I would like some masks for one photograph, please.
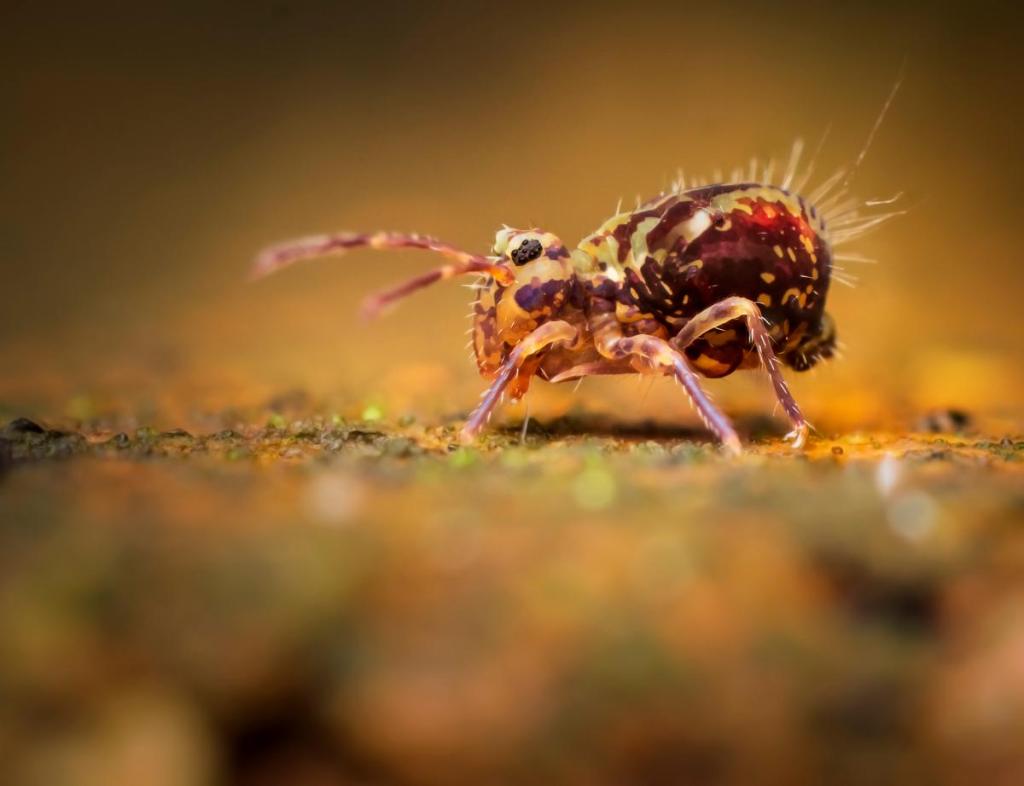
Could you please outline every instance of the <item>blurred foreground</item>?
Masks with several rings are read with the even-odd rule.
[[[532,425],[524,442],[516,428],[488,435],[479,449],[456,448],[452,426],[389,422],[374,408],[348,420],[293,394],[263,410],[225,413],[199,436],[142,428],[118,434],[100,420],[62,431],[15,419],[2,432],[0,493],[0,760],[4,784],[590,784],[942,782],[1012,784],[1024,777],[1024,435],[1018,423],[967,423],[961,413],[934,415],[900,430],[814,439],[806,456],[792,456],[764,420],[739,421],[753,443],[743,459],[728,462],[699,434],[652,424],[628,425],[585,414]]]

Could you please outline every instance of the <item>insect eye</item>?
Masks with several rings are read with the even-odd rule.
[[[518,248],[513,251],[511,257],[513,262],[517,265],[523,265],[539,257],[543,251],[543,245],[536,239],[528,239],[521,244]]]

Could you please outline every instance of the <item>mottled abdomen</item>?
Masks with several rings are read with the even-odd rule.
[[[780,189],[751,184],[699,188],[685,193],[698,209],[707,209],[712,226],[688,243],[678,243],[659,265],[653,253],[660,249],[653,246],[639,273],[634,269],[627,270],[629,290],[636,293],[642,310],[653,314],[671,333],[697,313],[729,296],[744,297],[760,305],[779,357],[796,368],[806,367],[800,357],[800,347],[821,332],[825,299],[830,279],[831,257],[827,241],[822,236],[824,226],[816,211],[801,199]],[[685,350],[696,368],[707,376],[718,377],[756,361],[744,324],[736,320],[696,341]]]

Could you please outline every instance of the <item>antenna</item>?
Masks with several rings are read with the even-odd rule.
[[[865,157],[895,97],[905,78],[907,62],[906,55],[901,64],[897,77],[881,110],[871,130],[861,151],[843,182],[844,189],[851,181]]]

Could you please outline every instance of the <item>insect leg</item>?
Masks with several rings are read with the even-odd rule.
[[[780,365],[771,344],[771,339],[765,327],[759,307],[749,299],[729,296],[691,318],[672,340],[672,344],[680,350],[684,349],[700,336],[735,319],[743,319],[764,367],[770,379],[776,396],[794,428],[786,438],[792,440],[795,448],[802,448],[806,440],[809,428],[781,372]]]
[[[464,443],[472,442],[487,422],[506,389],[523,367],[533,356],[557,343],[571,343],[576,341],[579,335],[577,329],[567,322],[560,320],[556,320],[541,325],[519,342],[499,368],[491,385],[485,392],[480,403],[467,420],[460,433],[460,441]]]
[[[635,369],[626,361],[614,361],[605,359],[586,363],[582,363],[561,371],[548,379],[549,382],[554,383],[580,379],[587,376],[635,373]]]
[[[740,440],[728,418],[716,408],[700,385],[697,377],[682,354],[665,340],[658,337],[644,334],[624,337],[620,324],[615,320],[613,312],[594,313],[591,325],[596,346],[601,355],[612,360],[636,360],[649,370],[673,375],[687,394],[707,428],[715,434],[730,454],[739,455],[742,451]]]

